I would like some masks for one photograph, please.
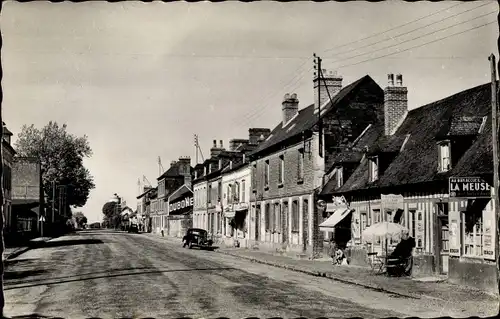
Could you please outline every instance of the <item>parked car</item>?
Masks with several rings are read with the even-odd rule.
[[[136,224],[131,224],[128,230],[128,232],[138,233],[139,231],[138,225]]]
[[[183,247],[189,247],[189,249],[196,247],[204,249],[214,250],[213,244],[213,240],[208,239],[208,233],[205,229],[191,228],[187,230],[186,234],[183,238]]]

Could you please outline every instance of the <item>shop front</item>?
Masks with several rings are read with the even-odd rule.
[[[497,293],[498,287],[495,259],[495,240],[496,224],[494,202],[491,198],[492,187],[486,181],[478,177],[469,177],[461,178],[451,177],[449,181],[450,191],[450,201],[454,204],[448,215],[447,233],[445,239],[447,244],[448,258],[448,275],[449,281],[457,284],[466,285]]]

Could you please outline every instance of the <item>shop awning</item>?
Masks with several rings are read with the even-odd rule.
[[[333,228],[346,217],[353,211],[353,209],[345,208],[339,208],[325,221],[318,226],[321,228],[325,228],[329,229]]]

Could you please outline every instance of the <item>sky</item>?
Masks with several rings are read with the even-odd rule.
[[[90,221],[101,221],[102,206],[117,192],[135,210],[138,183],[144,174],[154,187],[159,173],[158,156],[165,170],[181,156],[190,156],[195,166],[194,134],[198,134],[203,156],[207,156],[213,140],[223,140],[226,148],[231,138],[248,138],[248,127],[274,128],[281,119],[281,102],[285,93],[297,93],[301,109],[313,102],[313,52],[323,58],[323,68],[342,74],[344,86],[368,74],[382,87],[386,86],[388,73],[402,74],[404,85],[408,87],[408,108],[413,109],[491,80],[488,56],[493,52],[498,58],[496,18],[499,5],[494,1],[456,2],[449,1],[412,3],[395,1],[381,2],[305,2],[285,3],[275,2],[175,3],[108,2],[56,3],[37,1],[27,3],[3,2],[0,24],[3,41],[1,53],[3,73],[3,119],[16,137],[25,123],[41,128],[51,120],[67,124],[70,133],[80,136],[87,135],[94,155],[83,162],[94,176],[96,185],[82,211]]]

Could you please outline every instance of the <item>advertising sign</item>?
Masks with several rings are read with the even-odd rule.
[[[450,211],[449,214],[450,223],[449,224],[449,231],[448,235],[449,239],[449,255],[454,256],[460,256],[460,250],[461,246],[460,239],[460,231],[459,224],[460,216],[460,212],[456,211]]]
[[[495,260],[495,249],[494,245],[495,231],[496,231],[494,222],[495,218],[493,211],[490,209],[491,203],[483,210],[483,255],[485,259]]]
[[[402,195],[388,194],[386,195],[382,194],[381,197],[381,205],[383,209],[383,211],[395,211],[399,209],[404,209],[404,200]]]
[[[491,187],[488,182],[483,179],[479,177],[449,177],[449,197],[480,198],[491,198]]]
[[[192,196],[191,196],[184,198],[172,203],[169,203],[169,213],[175,213],[175,212],[185,208],[189,208],[193,206],[194,200]]]

